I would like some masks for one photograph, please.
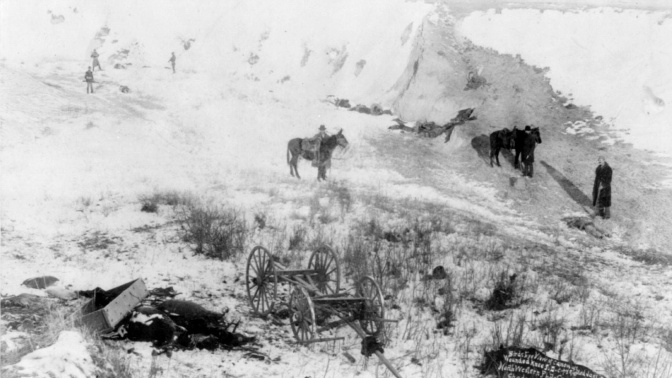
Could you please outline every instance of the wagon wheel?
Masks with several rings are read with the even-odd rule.
[[[313,278],[317,287],[322,294],[333,294],[338,293],[340,286],[340,266],[336,254],[330,247],[323,245],[313,252],[308,263],[308,269],[315,270],[317,274]]]
[[[273,261],[273,257],[268,250],[260,246],[255,246],[248,257],[246,273],[246,283],[248,298],[253,311],[256,315],[265,316],[271,312],[277,293],[277,276],[275,272]]]
[[[360,324],[367,334],[377,334],[383,329],[384,309],[384,301],[381,288],[373,278],[369,276],[364,276],[357,286],[357,296],[364,298],[362,313]]]
[[[290,317],[290,325],[295,337],[299,343],[306,343],[313,339],[315,335],[315,310],[312,301],[305,288],[296,286],[291,294],[289,303]]]

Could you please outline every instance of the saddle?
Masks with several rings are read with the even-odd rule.
[[[317,153],[319,149],[320,145],[320,143],[319,139],[313,138],[304,138],[301,143],[301,147],[303,151],[308,151],[313,153]]]

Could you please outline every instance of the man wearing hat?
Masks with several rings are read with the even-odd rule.
[[[320,125],[319,130],[319,131],[313,138],[313,140],[317,140],[316,141],[321,143],[321,141],[329,136],[326,132],[326,128],[325,125]]]
[[[522,155],[521,160],[523,163],[523,176],[533,177],[534,150],[535,150],[537,142],[540,142],[536,134],[532,132],[531,126],[527,125],[525,128],[525,132],[526,136],[524,141]]]
[[[598,159],[598,166],[595,172],[595,178],[593,190],[593,207],[597,207],[596,215],[602,216],[605,220],[610,218],[611,192],[612,169],[607,163],[604,157],[600,156]]]

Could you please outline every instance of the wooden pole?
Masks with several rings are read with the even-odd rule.
[[[395,377],[399,378],[403,378],[399,373],[394,367],[389,360],[387,360],[383,354],[377,351],[374,352],[379,359],[388,369]],[[348,324],[363,340],[368,336],[361,327],[357,323],[353,322],[349,322]]]

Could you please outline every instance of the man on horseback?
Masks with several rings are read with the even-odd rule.
[[[322,124],[319,128],[319,131],[312,139],[316,141],[318,151],[323,138],[324,139],[330,136],[329,135],[326,131],[326,127]]]
[[[326,180],[326,171],[330,166],[332,153],[336,147],[347,148],[348,142],[344,135],[342,130],[333,135],[327,134],[325,125],[320,125],[319,133],[311,138],[295,138],[289,141],[287,152],[287,160],[290,170],[291,175],[300,178],[297,167],[299,157],[312,162],[313,166],[318,168],[318,180]]]
[[[318,133],[313,137],[304,139],[302,145],[302,149],[309,152],[313,157],[313,166],[318,166],[320,148],[323,140],[329,137],[329,135],[326,131],[325,125],[320,125]]]

